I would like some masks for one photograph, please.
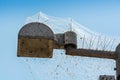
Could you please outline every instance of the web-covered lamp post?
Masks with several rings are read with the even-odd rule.
[[[120,80],[120,44],[117,46],[116,51],[111,51],[97,50],[81,48],[78,49],[77,46],[77,34],[74,32],[70,30],[71,31],[67,31],[64,33],[54,34],[54,32],[46,25],[42,23],[36,22],[32,22],[27,24],[22,27],[18,34],[18,51],[17,56],[20,57],[28,57],[47,58],[52,58],[52,55],[53,49],[62,49],[66,50],[66,55],[79,56],[94,57],[99,58],[103,58],[112,59],[116,61],[116,79],[119,80]],[[99,80],[115,80],[114,76],[108,75],[100,75]]]

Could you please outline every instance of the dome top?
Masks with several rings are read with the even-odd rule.
[[[36,22],[31,22],[33,23],[29,23],[23,26],[19,32],[19,35],[17,36],[22,37],[37,38],[43,38],[54,39],[54,34],[52,30],[46,25],[42,23]]]

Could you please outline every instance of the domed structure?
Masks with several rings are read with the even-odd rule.
[[[19,32],[18,37],[18,54],[17,54],[18,56],[27,57],[40,57],[45,58],[52,57],[53,48],[54,42],[54,34],[52,30],[46,25],[42,23],[37,22],[33,22],[28,24],[27,24],[23,26]]]

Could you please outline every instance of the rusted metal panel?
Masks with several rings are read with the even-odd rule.
[[[18,46],[19,44],[18,49],[18,56],[21,57],[38,57],[47,58],[47,57],[51,58],[52,57],[53,47],[52,48],[53,44],[53,40],[43,39],[36,39],[26,38],[22,38],[18,40]]]
[[[93,50],[87,49],[69,49],[71,50],[66,50],[66,54],[68,55],[77,56],[82,56],[91,57],[102,58],[115,59],[115,54],[114,53],[116,52],[104,51]]]
[[[111,75],[100,75],[99,78],[99,80],[115,80],[115,76]]]
[[[51,29],[47,26],[41,23],[35,22],[27,24],[20,30],[18,37],[18,52],[17,56],[22,57],[34,57],[47,58],[51,58],[52,56],[53,49],[54,45],[54,35]]]
[[[65,31],[65,48],[71,46],[74,48],[77,48],[77,34],[75,32],[71,31],[67,31],[66,33]]]

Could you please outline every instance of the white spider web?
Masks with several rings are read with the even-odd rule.
[[[115,63],[113,60],[105,59],[92,58],[76,56],[71,56],[65,55],[65,51],[64,50],[60,50],[54,49],[53,54],[53,58],[48,59],[46,58],[19,58],[24,62],[25,62],[29,69],[32,77],[31,80],[94,80],[98,79],[99,75],[115,75],[114,66],[115,68]],[[72,19],[72,31],[75,31],[77,34],[77,38],[78,48],[95,49],[101,50],[105,50],[109,51],[111,50],[115,50],[115,49],[119,42],[119,39],[117,38],[109,37],[102,34],[97,33],[90,30],[86,28],[74,20]],[[69,29],[70,20],[71,18],[61,18],[57,17],[49,16],[41,12],[27,18],[27,20],[25,24],[32,22],[40,22],[45,24],[49,26],[54,32],[55,33],[62,33],[68,31]],[[83,44],[84,42],[84,46]]]

